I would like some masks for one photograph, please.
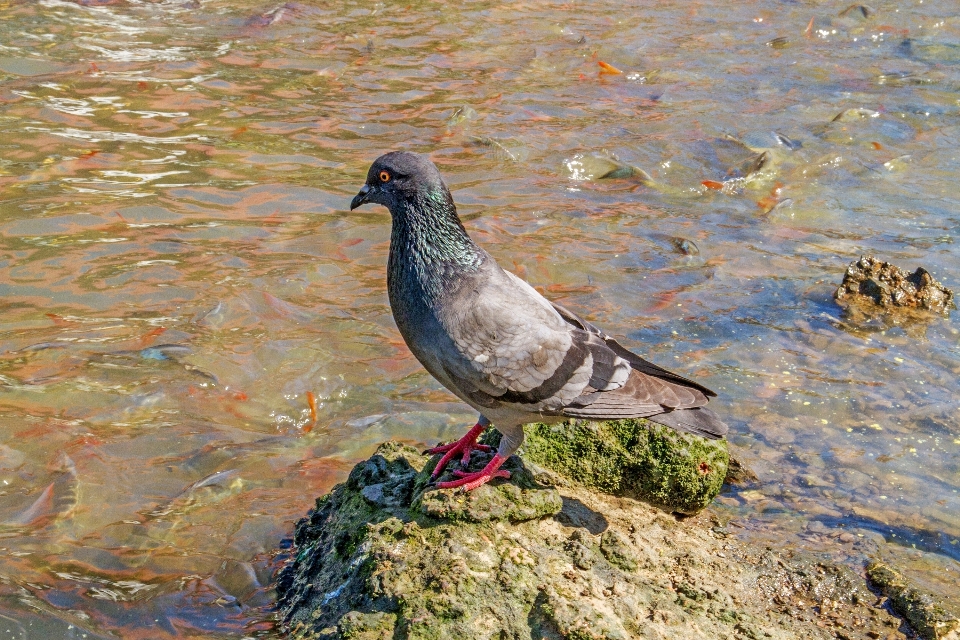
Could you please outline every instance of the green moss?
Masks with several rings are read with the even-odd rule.
[[[730,624],[736,623],[738,619],[738,615],[736,611],[728,609],[724,609],[717,615],[717,619],[723,622]]]
[[[605,558],[612,564],[627,572],[632,572],[636,571],[638,564],[636,556],[632,551],[629,543],[622,534],[613,529],[609,529],[602,535],[600,543],[600,549]]]
[[[729,459],[725,440],[708,440],[691,434],[681,433],[667,427],[641,419],[600,422],[572,421],[550,425],[542,423],[527,424],[523,456],[579,483],[605,492],[637,498],[668,510],[688,514],[696,513],[706,507],[719,492],[726,475]]]
[[[904,575],[893,568],[879,561],[874,561],[867,565],[867,575],[871,583],[890,599],[890,604],[897,613],[904,617],[924,640],[936,640],[947,637],[952,632],[960,630],[960,619],[946,610],[937,599],[910,584]]]
[[[290,640],[451,640],[509,638],[620,640],[646,636],[677,637],[696,627],[704,630],[695,637],[768,637],[761,617],[749,614],[750,598],[737,602],[731,599],[756,566],[716,560],[717,541],[703,531],[700,523],[659,516],[643,505],[608,500],[594,492],[567,486],[556,521],[541,520],[546,512],[533,507],[550,502],[556,491],[537,484],[538,473],[526,476],[519,458],[510,458],[511,480],[497,480],[473,492],[431,489],[419,501],[415,486],[425,490],[432,461],[411,448],[390,442],[361,464],[296,526],[297,558],[282,570],[277,582],[279,618]],[[578,426],[590,435],[550,449],[558,462],[601,471],[614,487],[622,488],[654,466],[657,474],[678,464],[699,464],[707,456],[695,446],[677,447],[675,437],[626,421]],[[776,574],[764,573],[773,585],[798,585],[809,576],[825,574],[795,596],[864,602],[853,583],[841,580],[817,564],[792,569],[770,554]],[[605,519],[603,512],[614,503],[633,511],[633,517]],[[442,498],[441,506],[459,520],[439,516],[440,512],[414,508]],[[484,466],[490,455],[476,454],[470,470]],[[527,512],[531,519],[509,522],[509,514]],[[590,454],[579,460],[568,457],[573,450]],[[759,590],[759,616],[768,616]],[[560,438],[570,426],[561,426],[554,432]],[[810,637],[800,626],[796,637]]]
[[[378,612],[363,613],[355,611],[351,611],[343,616],[338,623],[337,630],[343,640],[393,640],[396,623],[396,615],[392,613]]]
[[[466,493],[448,490],[444,491],[431,490],[417,496],[411,507],[432,518],[465,522],[482,522],[494,520],[518,522],[554,515],[562,509],[562,500],[554,488],[540,485],[534,482],[528,471],[519,466],[517,461],[510,466],[512,475],[510,482],[498,481],[485,485]]]
[[[328,628],[343,626],[338,632],[340,637],[373,640],[381,637],[379,628],[393,628],[397,604],[391,596],[372,599],[368,593],[377,590],[370,587],[373,577],[377,545],[384,540],[394,540],[404,532],[403,519],[408,517],[405,506],[413,480],[424,460],[416,450],[390,442],[378,450],[377,454],[353,468],[346,483],[338,485],[325,497],[317,501],[316,508],[297,524],[294,539],[299,551],[295,562],[286,568],[278,578],[277,587],[282,596],[279,608],[295,638],[310,638]]]

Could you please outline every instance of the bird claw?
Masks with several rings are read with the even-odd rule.
[[[459,441],[457,441],[452,443],[440,445],[427,449],[423,451],[423,455],[431,455],[441,453],[445,453],[451,450],[456,447]]]
[[[453,443],[438,446],[427,450],[424,454],[444,454],[432,472],[431,478],[435,478],[440,475],[448,463],[459,453],[461,453],[461,465],[465,467],[469,464],[470,457],[473,450],[479,450],[488,452],[492,450],[489,446],[476,443],[476,440],[487,426],[478,422],[466,435],[459,440]]]
[[[467,491],[472,490],[496,478],[501,478],[508,479],[512,476],[510,471],[500,469],[488,474],[483,471],[473,473],[455,472],[459,479],[450,481],[437,483],[435,486],[440,489],[447,489],[451,488],[462,487]]]
[[[453,473],[458,476],[457,480],[437,483],[436,487],[440,489],[446,489],[459,487],[463,487],[465,491],[470,491],[496,478],[510,478],[511,474],[508,470],[498,468],[507,460],[498,454],[496,454],[483,470],[472,473],[465,473],[457,470]]]
[[[475,472],[469,472],[461,470],[455,470],[451,473],[458,478],[463,478],[475,476],[483,471]],[[511,474],[509,471],[504,470],[500,470],[496,473],[501,475],[495,475],[492,477],[498,477],[509,478]]]

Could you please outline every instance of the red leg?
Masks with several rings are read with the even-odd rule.
[[[482,421],[479,421],[466,435],[456,442],[431,448],[423,453],[430,454],[445,453],[435,468],[432,474],[433,478],[437,477],[443,470],[450,460],[454,458],[458,453],[462,453],[461,464],[465,468],[469,463],[471,452],[475,449],[488,452],[492,450],[489,446],[476,443],[477,438],[481,435],[488,425]]]
[[[493,458],[481,471],[468,474],[457,472],[461,477],[457,480],[438,483],[437,487],[442,489],[459,487],[463,486],[466,491],[472,490],[486,483],[495,478],[510,478],[510,472],[499,468],[508,458],[501,457],[498,452]]]

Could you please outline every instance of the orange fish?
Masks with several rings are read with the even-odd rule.
[[[605,62],[598,60],[598,64],[601,68],[600,75],[609,74],[615,75],[624,73],[621,70]]]
[[[310,411],[311,423],[304,427],[304,433],[310,433],[317,422],[317,408],[315,396],[311,391],[306,391],[306,397]]]

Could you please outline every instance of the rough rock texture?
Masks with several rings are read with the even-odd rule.
[[[589,487],[608,493],[642,500],[668,511],[692,515],[707,506],[720,491],[728,470],[729,457],[725,440],[710,440],[684,433],[642,419],[593,422],[575,420],[551,425],[538,423],[525,426],[525,440],[521,453],[524,458]]]
[[[946,610],[941,602],[932,595],[910,584],[903,574],[882,562],[874,561],[867,566],[867,575],[871,583],[879,589],[889,599],[894,610],[908,620],[925,640],[960,640],[960,620],[957,615]]]
[[[908,310],[922,310],[945,313],[953,306],[953,292],[939,283],[923,268],[919,268],[911,274],[887,262],[883,262],[871,256],[863,256],[848,267],[841,284],[835,293],[836,300],[844,306],[856,305],[866,312],[883,310],[889,312]]]
[[[572,486],[555,489],[539,484],[544,474],[528,472],[516,457],[510,460],[513,477],[465,494],[458,490],[422,492],[434,461],[405,446],[387,442],[368,460],[360,464],[296,526],[296,557],[278,577],[279,615],[291,639],[368,639],[551,640],[715,638],[904,638],[897,618],[873,604],[877,599],[853,573],[835,567],[800,561],[772,551],[751,551],[729,537],[726,530],[703,516],[680,520],[643,503]]]

